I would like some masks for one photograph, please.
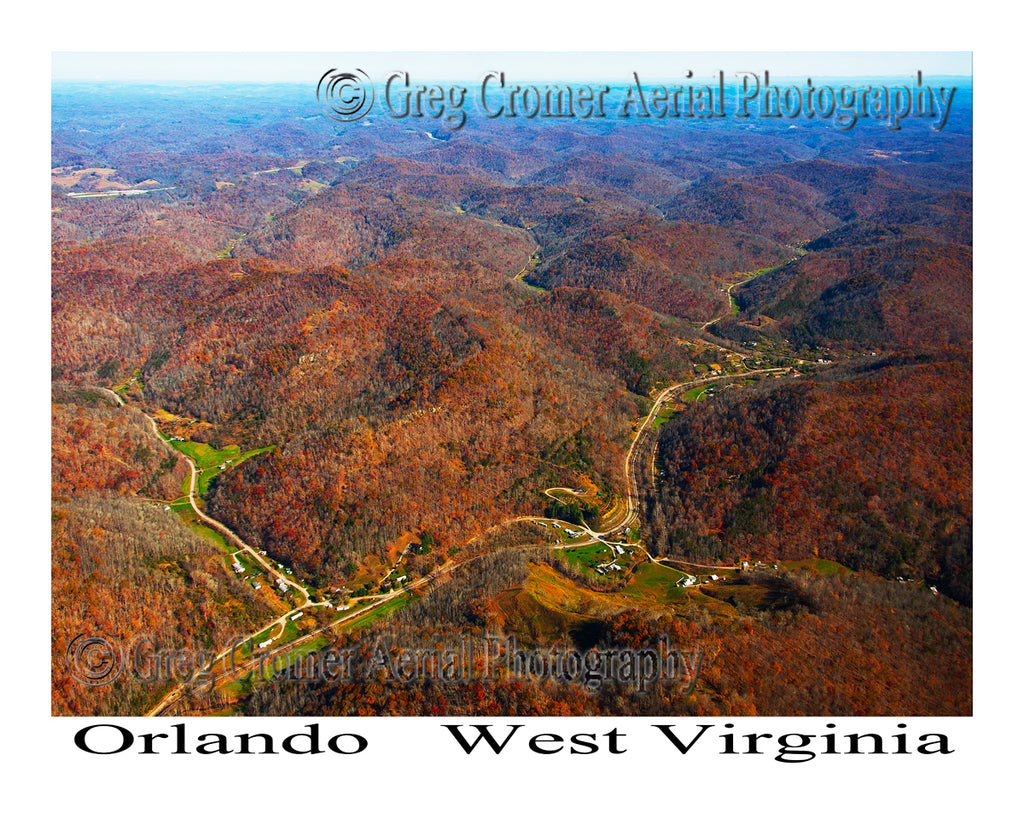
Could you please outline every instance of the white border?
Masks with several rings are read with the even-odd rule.
[[[306,813],[440,809],[455,815],[539,813],[583,809],[604,817],[659,809],[781,816],[808,807],[837,816],[857,815],[870,808],[883,815],[951,816],[978,809],[1001,794],[1009,805],[1016,717],[1014,612],[1008,606],[1015,579],[1010,569],[1020,538],[1009,517],[1019,452],[1005,408],[1017,378],[1003,373],[1016,364],[1008,314],[1022,295],[1005,239],[1019,232],[1015,209],[1001,207],[1000,193],[1016,162],[1020,100],[1015,99],[1014,43],[982,32],[1012,26],[987,16],[953,18],[941,9],[902,8],[876,0],[839,8],[811,3],[740,5],[635,4],[602,12],[589,5],[557,10],[547,3],[419,5],[376,4],[371,8],[296,6],[256,3],[221,8],[191,0],[169,4],[48,4],[30,11],[32,34],[23,37],[11,19],[15,49],[5,57],[5,77],[14,88],[5,120],[11,192],[5,208],[17,214],[7,239],[13,258],[6,277],[14,320],[6,327],[12,414],[7,418],[17,478],[5,495],[14,518],[7,551],[31,571],[18,586],[14,611],[26,613],[6,634],[17,651],[5,679],[9,719],[4,739],[18,757],[11,779],[37,805],[66,807],[77,815],[120,815],[128,810],[156,816],[227,809],[249,812],[285,809]],[[91,49],[300,50],[764,50],[767,42],[773,50],[975,50],[976,169],[976,418],[975,459],[978,574],[976,578],[975,718],[909,720],[952,735],[957,752],[947,758],[841,757],[788,766],[762,758],[683,758],[645,741],[622,757],[533,758],[529,753],[489,762],[465,759],[429,720],[385,719],[353,722],[386,751],[359,759],[263,760],[186,757],[87,757],[69,745],[79,720],[49,718],[48,652],[48,542],[43,521],[49,476],[43,453],[48,436],[41,396],[47,394],[48,294],[44,251],[48,249],[49,81],[51,51]],[[638,737],[657,719],[608,719]],[[757,731],[789,731],[793,720],[761,719]],[[579,719],[573,730],[604,730],[605,721]],[[542,720],[547,729],[565,732],[574,721]],[[827,720],[809,718],[795,721],[804,730]],[[857,730],[869,730],[874,720],[857,720]],[[282,734],[283,720],[272,720],[273,733]],[[246,730],[257,730],[261,721],[245,721]]]

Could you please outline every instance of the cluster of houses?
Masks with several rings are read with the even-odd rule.
[[[624,571],[623,567],[617,562],[617,558],[613,558],[611,562],[600,564],[595,568],[596,572],[603,575],[611,571]],[[626,550],[620,544],[614,543],[607,544],[618,556],[623,556],[627,554]]]
[[[583,534],[583,532],[577,531],[567,527],[563,529],[562,525],[553,521],[550,524],[551,527],[564,531],[565,534],[571,538],[577,537]],[[536,520],[535,523],[540,526],[547,528],[549,523],[542,521]],[[575,490],[574,491],[582,492],[586,490]]]
[[[258,591],[263,588],[261,581],[263,579],[258,570],[241,578],[249,582],[253,589]],[[246,568],[240,561],[236,552],[230,567],[236,574],[241,575],[245,574]],[[347,611],[351,609],[351,604],[336,605],[329,600],[324,600],[322,603],[325,607],[339,611]],[[288,585],[284,578],[279,576],[274,579],[275,586],[282,592],[286,594],[289,590]],[[348,586],[335,587],[332,591],[342,594],[349,593]],[[408,580],[408,575],[402,575],[394,580],[395,586]],[[303,616],[303,612],[296,612],[289,619],[294,622]],[[278,562],[277,567],[288,574],[292,575],[292,570],[286,568]],[[273,638],[260,644],[260,649],[272,643]],[[266,551],[260,550],[259,555],[266,555]],[[386,585],[390,587],[391,583],[389,581]]]
[[[701,585],[700,581],[695,577],[691,576],[683,576],[674,584],[678,587],[691,587],[697,585]],[[710,574],[708,582],[713,582],[726,578],[721,578],[716,574]]]
[[[687,575],[680,578],[675,585],[678,587],[690,587],[702,584],[698,578]],[[709,574],[707,582],[714,582],[727,579],[716,574]],[[747,560],[741,560],[741,570],[745,570],[750,568],[750,562]],[[767,564],[759,560],[754,563],[755,568],[767,568]],[[779,570],[779,565],[776,561],[771,567],[775,570]]]

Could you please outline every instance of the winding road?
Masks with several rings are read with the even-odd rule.
[[[598,532],[586,526],[541,516],[522,516],[503,521],[470,540],[467,545],[487,533],[516,522],[531,522],[569,526],[588,536],[587,540],[555,545],[553,549],[567,549],[598,542],[608,545],[630,546],[636,544],[620,543],[610,540],[636,522],[640,493],[640,483],[638,455],[653,431],[653,424],[661,409],[678,391],[702,384],[782,371],[782,368],[770,368],[737,375],[713,376],[675,384],[658,393],[650,410],[636,431],[624,461],[624,475],[626,482],[626,507],[620,519]],[[306,609],[330,604],[311,602],[307,589],[280,572],[230,528],[203,512],[196,503],[196,489],[199,471],[194,461],[179,450],[174,450],[189,463],[191,471],[188,497],[191,508],[199,519],[235,543],[272,576],[300,592],[304,602],[238,640],[215,657],[210,665],[211,669],[229,657],[239,645],[246,644],[260,634],[276,627],[283,628],[291,616]],[[356,598],[373,602],[291,641],[274,647],[275,654],[287,653],[326,631],[333,629],[367,613],[401,595],[430,583],[482,555],[473,555],[460,560],[451,559],[430,573],[400,588],[384,594]],[[191,689],[191,681],[182,681],[165,694],[145,716],[160,716]],[[265,659],[258,655],[239,663],[232,660],[228,668],[214,676],[215,683],[238,680],[240,674],[260,665]],[[156,437],[169,447],[152,417],[144,413]],[[114,392],[103,390],[118,399],[119,406],[126,406]],[[652,562],[661,563],[644,549],[644,553]]]
[[[742,373],[720,376],[711,376],[675,384],[662,390],[655,399],[651,409],[637,430],[624,460],[624,476],[626,484],[626,508],[621,519],[609,525],[603,531],[595,531],[584,525],[568,523],[558,519],[539,516],[518,517],[506,522],[527,521],[549,523],[555,522],[561,525],[568,525],[588,534],[596,541],[616,536],[632,525],[638,516],[637,509],[640,493],[640,468],[637,462],[638,454],[653,433],[653,423],[665,403],[671,399],[678,391],[709,383],[726,381],[756,375],[785,372],[785,368],[766,368]],[[550,496],[550,492],[563,487],[556,487],[544,492]],[[568,545],[574,546],[586,544],[573,543]]]
[[[247,641],[269,629],[280,627],[282,632],[287,621],[297,612],[321,606],[328,606],[329,602],[313,603],[306,588],[280,571],[230,528],[205,513],[197,504],[196,489],[200,472],[193,460],[181,451],[172,448],[174,452],[186,460],[190,468],[190,479],[188,493],[189,504],[196,516],[206,525],[219,532],[239,548],[234,552],[243,551],[267,573],[273,580],[298,591],[301,595],[302,605],[290,609],[273,621],[261,627],[241,640]],[[188,683],[182,682],[165,695],[146,715],[150,716],[159,715],[184,694]],[[169,443],[160,432],[154,419],[146,413],[142,413],[150,423],[153,433],[164,446],[171,448]],[[126,407],[125,402],[114,392],[105,388],[98,388],[113,397],[119,406]],[[213,662],[217,662],[232,652],[234,645],[217,655]]]
[[[679,391],[701,385],[758,375],[784,372],[785,368],[776,367],[725,375],[709,376],[668,386],[657,394],[649,412],[637,428],[624,460],[625,508],[600,530],[548,517],[524,516],[508,519],[488,528],[467,542],[465,547],[496,529],[518,522],[529,522],[570,527],[588,539],[554,545],[553,549],[567,549],[598,542],[611,546],[639,546],[652,562],[662,563],[639,544],[619,543],[612,540],[634,524],[638,517],[641,477],[640,454],[654,432],[654,422],[665,403],[674,398]],[[196,490],[200,472],[194,460],[175,448],[175,453],[186,459],[190,467],[188,503],[198,519],[244,551],[268,576],[299,593],[302,603],[238,640],[215,657],[208,668],[213,669],[219,662],[225,669],[214,676],[216,682],[239,679],[239,673],[251,669],[265,661],[267,655],[258,653],[239,664],[232,655],[236,647],[271,629],[284,628],[289,619],[297,613],[320,606],[331,606],[329,602],[312,603],[309,590],[280,571],[229,527],[205,513],[198,505]],[[433,582],[483,555],[477,554],[457,559],[451,558],[428,574],[390,592],[353,598],[365,602],[360,608],[274,648],[275,655],[291,651],[319,635],[364,615],[401,595]],[[170,689],[146,715],[152,716],[163,715],[194,686],[192,681],[185,680]],[[152,417],[143,412],[150,424],[154,434],[164,446],[170,446]],[[123,399],[108,388],[96,387],[99,391],[111,397],[119,407],[128,408]],[[575,490],[557,487],[544,491],[551,497],[551,491],[562,490],[575,495]],[[717,317],[703,326],[709,326]]]

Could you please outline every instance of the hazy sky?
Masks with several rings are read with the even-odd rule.
[[[927,76],[946,75],[969,76],[973,73],[971,52],[675,52],[567,52],[563,53],[489,52],[394,53],[369,52],[150,52],[54,52],[52,60],[52,79],[136,82],[210,82],[214,81],[309,82],[317,79],[328,69],[361,68],[377,81],[395,69],[408,71],[413,79],[476,81],[487,71],[502,70],[514,80],[582,80],[629,79],[634,70],[644,79],[682,79],[686,70],[692,70],[697,81],[722,69],[728,78],[740,71],[771,72],[774,77],[910,76],[920,69]]]

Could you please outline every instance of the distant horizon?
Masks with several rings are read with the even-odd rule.
[[[777,79],[882,79],[912,77],[920,70],[927,77],[973,78],[973,54],[969,52],[736,52],[371,52],[52,52],[51,57],[51,82],[131,83],[140,85],[293,84],[313,82],[328,68],[361,68],[373,77],[399,70],[409,71],[414,80],[465,81],[491,70],[507,71],[514,80],[560,82],[628,80],[634,70],[647,81],[678,80],[696,82],[724,70],[729,77],[745,71],[760,73],[767,69]]]
[[[255,87],[278,86],[308,86],[310,81],[292,80],[287,81],[223,80],[172,80],[58,79],[51,80],[51,85],[89,85],[135,87],[191,87],[214,86],[251,86]],[[906,79],[906,75],[890,74],[872,75],[811,75],[814,80],[850,82],[864,80],[897,80]],[[568,79],[553,77],[530,78],[531,83],[556,83],[567,84],[613,82],[618,78],[602,77],[586,79]],[[644,83],[675,82],[697,85],[710,79],[697,76],[687,79],[653,76],[649,78],[642,76]],[[960,80],[973,83],[973,75],[941,74],[925,74],[923,79]],[[772,81],[789,82],[807,80],[807,75],[785,75],[771,73]],[[465,78],[431,78],[432,82],[448,83],[463,82]],[[727,77],[725,83],[727,87],[738,83]],[[618,82],[619,87],[631,84],[631,82]],[[384,80],[373,83],[383,86]]]

